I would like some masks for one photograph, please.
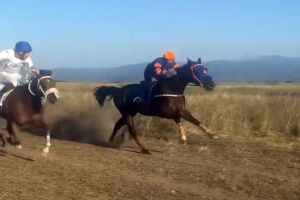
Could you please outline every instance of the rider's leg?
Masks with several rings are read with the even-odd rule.
[[[151,77],[149,76],[149,72],[148,74],[146,70],[144,73],[144,81],[143,79],[140,83],[140,87],[141,86],[143,90],[143,94],[144,95],[140,96],[134,98],[133,102],[138,103],[138,104],[142,102],[142,103],[145,102],[145,96],[147,92],[148,83],[146,83],[150,80],[151,82]]]
[[[3,73],[0,73],[0,77],[1,83],[0,85],[4,85],[2,87],[2,92],[4,93],[14,88],[18,85],[18,81],[20,77],[19,76],[21,75],[15,74],[9,74],[5,72],[1,72]]]
[[[12,77],[11,79],[10,75],[5,72],[1,72],[0,75],[0,91],[1,95],[0,93],[1,96],[11,88],[12,89],[14,85],[13,85],[12,81],[13,83]]]
[[[148,104],[150,103],[151,97],[151,93],[150,89],[152,84],[152,78],[155,78],[152,76],[148,76],[150,77],[145,78],[145,84],[144,82],[145,86],[146,89],[144,90],[146,91],[145,94],[144,102]]]
[[[5,83],[5,84],[2,90],[1,89],[2,95],[6,92],[10,90],[15,88],[14,84],[9,82]]]
[[[14,85],[11,82],[11,78],[8,76],[10,75],[5,72],[1,72],[0,75],[0,99],[2,99],[3,95]],[[1,105],[0,106],[2,106],[2,102],[0,102]]]
[[[3,104],[2,99],[4,94],[15,87],[14,86],[12,83],[6,82],[8,83],[0,83],[0,85],[2,85],[4,86],[0,88],[2,88],[0,91],[0,97],[1,103],[0,101],[0,106],[2,106],[2,102]]]

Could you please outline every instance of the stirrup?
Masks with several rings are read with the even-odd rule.
[[[142,102],[142,99],[139,97],[135,97],[133,100],[134,103],[138,103],[138,104]]]

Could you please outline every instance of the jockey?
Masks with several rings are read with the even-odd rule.
[[[32,49],[29,43],[24,41],[19,41],[21,42],[16,43],[15,48],[13,49],[4,50],[0,52],[0,88],[2,94],[3,94],[9,90],[12,89],[17,86],[18,82],[22,77],[20,74],[21,70],[25,70],[26,71],[26,75],[30,72],[34,72],[39,73],[39,70],[33,66],[33,63],[29,55],[32,50]]]
[[[176,58],[176,57],[173,52],[169,51],[166,51],[163,57],[156,58],[154,61],[148,64],[144,72],[144,78],[145,80],[141,82],[144,87],[146,87],[146,92],[145,97],[146,95],[146,100],[143,102],[149,103],[149,101],[151,97],[150,91],[148,91],[149,88],[152,82],[152,78],[155,78],[156,80],[160,80],[176,74],[176,73],[175,69],[179,67],[179,65],[175,62]]]
[[[144,78],[146,82],[151,82],[152,78],[154,78],[157,80],[159,80],[167,77],[169,74],[168,73],[170,69],[170,72],[175,72],[171,70],[179,67],[179,65],[175,62],[176,58],[176,57],[173,52],[169,51],[166,51],[163,57],[160,57],[156,59],[152,62],[148,64],[144,72]],[[170,74],[170,75],[174,75],[175,74]]]

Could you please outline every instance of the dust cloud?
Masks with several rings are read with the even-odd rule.
[[[108,142],[113,130],[115,124],[120,116],[115,116],[109,113],[103,112],[92,112],[87,115],[81,116],[75,114],[69,113],[63,116],[52,116],[51,123],[50,121],[49,126],[51,133],[51,138],[55,139],[71,141],[96,145],[101,146],[114,148],[118,148],[126,141],[127,131],[127,126],[123,126],[118,132],[113,143]],[[31,129],[30,132],[36,135],[45,136],[45,131],[41,132],[41,131]]]

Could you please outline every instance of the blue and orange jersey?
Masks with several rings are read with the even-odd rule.
[[[178,68],[179,66],[175,61],[173,62],[167,62],[169,61],[164,58],[164,57],[160,57],[156,59],[149,65],[151,66],[152,70],[153,68],[156,74],[161,74],[163,70],[167,70],[173,68]]]

